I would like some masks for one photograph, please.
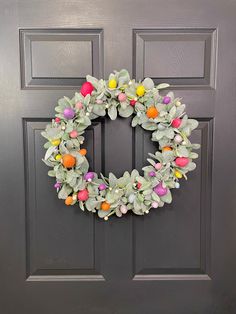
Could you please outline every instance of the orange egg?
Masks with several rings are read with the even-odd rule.
[[[155,119],[159,114],[158,109],[157,111],[156,107],[152,106],[153,107],[149,107],[146,112],[147,117],[150,118]]]
[[[62,158],[62,163],[65,168],[71,168],[75,166],[76,162],[76,158],[73,156],[69,154],[65,154]]]
[[[110,204],[108,202],[104,201],[103,203],[102,201],[101,208],[103,211],[108,211],[110,208]]]
[[[73,199],[72,196],[68,196],[65,200],[65,204],[68,206],[72,204],[73,203]]]
[[[81,150],[80,148],[79,153],[84,156],[87,154],[87,150],[84,148],[82,149]]]
[[[167,151],[172,151],[172,148],[168,146],[166,146],[162,148],[162,152]]]

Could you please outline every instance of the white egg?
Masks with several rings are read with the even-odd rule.
[[[181,136],[182,135],[177,134],[174,138],[175,143],[181,143],[183,139]]]
[[[121,205],[119,209],[122,214],[126,214],[128,210],[126,205]]]
[[[176,182],[175,184],[175,188],[177,188],[177,190],[180,186],[179,182]]]

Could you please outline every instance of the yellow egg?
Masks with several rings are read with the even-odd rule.
[[[175,170],[174,174],[177,178],[181,179],[179,178],[182,178],[183,174],[182,176],[182,173],[177,170]]]
[[[55,158],[57,161],[61,160],[62,156],[59,154],[55,156]]]
[[[145,93],[145,89],[143,85],[141,85],[137,87],[136,90],[136,94],[140,97],[142,97]]]
[[[109,88],[112,89],[116,88],[117,87],[117,83],[115,79],[111,79],[108,84]]]
[[[60,143],[60,139],[54,139],[56,140],[52,140],[51,143],[53,146],[58,146]]]

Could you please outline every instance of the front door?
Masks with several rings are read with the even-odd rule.
[[[0,92],[1,119],[0,128],[0,175],[1,181],[0,198],[1,202],[0,219],[0,310],[1,314],[169,314],[232,314],[236,312],[236,286],[235,265],[236,261],[235,168],[235,99],[236,3],[232,1],[198,1],[126,0],[112,1],[103,0],[57,1],[2,0],[0,4]],[[199,120],[199,126],[192,136],[192,141],[202,143],[196,170],[189,175],[189,181],[181,183],[181,189],[174,191],[172,204],[141,217],[131,215],[121,218],[113,217],[106,222],[89,213],[84,213],[77,207],[67,207],[57,198],[52,179],[47,176],[48,169],[41,160],[45,153],[41,132],[54,114],[54,108],[58,99],[63,96],[72,97],[84,81],[87,74],[106,79],[110,72],[126,68],[135,79],[150,77],[156,82],[168,82],[177,96],[182,97],[187,106],[188,115]],[[113,122],[105,118],[95,121],[86,133],[88,155],[93,170],[105,174],[111,171],[119,177],[125,170],[140,169],[145,165],[148,152],[155,150],[149,133],[138,128],[134,131],[130,125],[130,119],[119,118]]]

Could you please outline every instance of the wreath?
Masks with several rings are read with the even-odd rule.
[[[172,203],[171,189],[180,187],[179,180],[183,177],[187,180],[187,173],[195,169],[196,165],[193,161],[199,155],[192,150],[200,148],[200,144],[192,144],[189,139],[191,132],[199,125],[195,119],[189,119],[185,112],[185,107],[180,98],[175,98],[173,92],[169,92],[163,97],[159,92],[160,90],[169,87],[168,83],[155,86],[151,78],[145,78],[141,83],[130,79],[129,73],[124,69],[110,74],[108,81],[101,79],[99,80],[89,75],[86,78],[86,82],[82,85],[79,93],[76,92],[72,99],[66,97],[59,99],[58,104],[55,108],[56,113],[55,117],[42,133],[42,136],[48,140],[44,145],[46,152],[43,160],[45,164],[53,169],[48,172],[49,176],[57,178],[54,186],[58,193],[58,198],[65,200],[65,205],[73,205],[78,203],[80,208],[97,214],[101,218],[108,220],[109,216],[115,214],[120,217],[130,211],[138,215],[148,214],[151,208],[163,207],[164,203]],[[157,142],[158,150],[153,154],[149,153],[148,165],[142,168],[143,176],[135,169],[130,173],[126,171],[120,179],[110,172],[108,177],[100,176],[91,170],[86,156],[87,150],[83,148],[84,140],[84,133],[87,127],[91,125],[92,120],[106,115],[107,112],[111,120],[115,120],[118,115],[125,118],[133,115],[132,127],[139,125],[146,130],[151,131],[151,140]]]

